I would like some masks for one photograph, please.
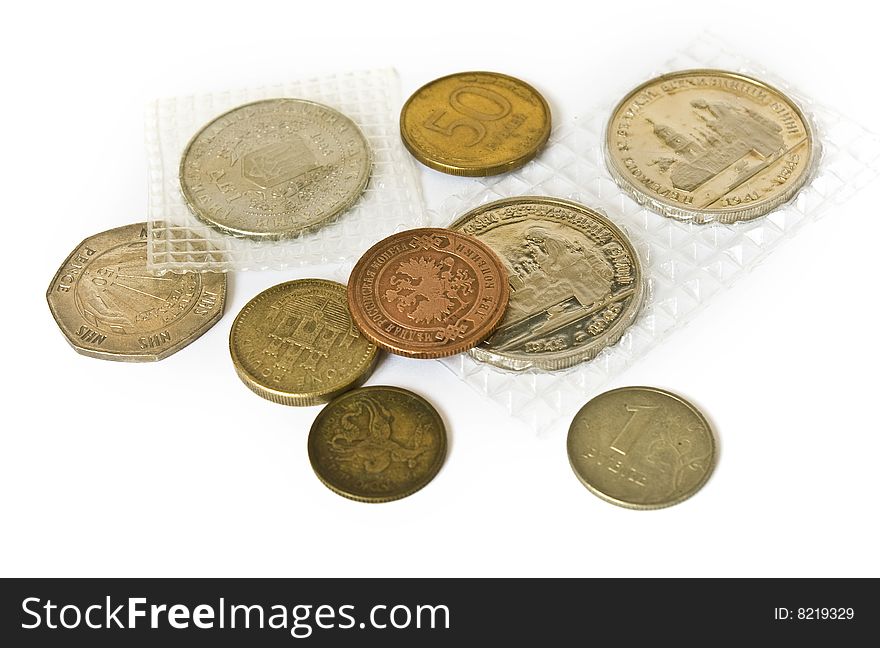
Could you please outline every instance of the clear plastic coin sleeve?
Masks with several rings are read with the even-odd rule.
[[[373,243],[397,230],[425,225],[423,201],[413,161],[401,144],[397,122],[401,103],[398,77],[394,70],[384,69],[334,75],[277,85],[158,100],[147,108],[145,130],[149,178],[148,266],[156,272],[219,271],[282,269],[295,266],[342,261],[357,257]],[[189,140],[208,122],[234,107],[263,99],[280,97],[306,99],[327,105],[343,113],[357,124],[369,141],[373,157],[372,173],[365,192],[352,207],[321,227],[291,239],[279,241],[260,241],[226,235],[198,220],[189,210],[181,193],[178,174],[181,156]]]
[[[837,113],[813,101],[761,67],[728,51],[712,37],[703,37],[644,78],[622,79],[619,89],[610,88],[604,103],[555,129],[546,148],[533,161],[517,171],[486,179],[475,189],[449,199],[429,218],[435,226],[447,225],[466,212],[478,206],[507,196],[546,195],[574,200],[605,214],[626,232],[639,252],[647,282],[647,299],[638,317],[617,343],[604,349],[595,359],[563,371],[508,371],[476,361],[466,353],[439,360],[454,374],[539,433],[567,426],[576,411],[608,382],[695,315],[722,290],[732,285],[787,239],[818,218],[826,209],[839,206],[880,174],[880,138]],[[754,220],[732,224],[694,224],[665,217],[640,206],[614,182],[605,164],[603,145],[606,124],[616,103],[639,83],[668,71],[710,67],[742,73],[774,85],[797,103],[811,121],[821,151],[811,177],[791,201]]]

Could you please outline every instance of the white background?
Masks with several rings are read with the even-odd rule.
[[[622,78],[636,84],[700,32],[710,30],[802,91],[877,131],[877,22],[855,3],[668,3],[441,2],[431,3],[224,3],[207,3],[17,4],[4,10],[1,178],[5,243],[2,332],[2,444],[0,454],[0,574],[108,576],[481,576],[485,575],[646,576],[878,576],[877,276],[880,233],[876,183],[802,233],[609,387],[644,383],[675,390],[696,402],[713,421],[722,447],[717,471],[703,490],[682,505],[656,512],[634,512],[609,505],[584,490],[567,465],[564,431],[538,438],[435,362],[386,357],[368,384],[395,384],[418,391],[438,406],[450,433],[450,451],[444,469],[430,485],[409,499],[379,506],[354,503],[332,494],[313,475],[305,452],[308,429],[319,408],[287,408],[261,400],[239,383],[227,354],[227,336],[232,319],[248,298],[283,279],[332,274],[332,269],[234,275],[224,319],[192,346],[157,364],[99,362],[72,352],[45,305],[44,291],[62,259],[86,236],[146,217],[146,189],[142,118],[144,103],[156,97],[266,84],[337,71],[394,65],[400,73],[404,97],[432,77],[467,69],[496,70],[519,76],[546,93],[558,124],[607,96]],[[419,167],[429,207],[471,185]]]

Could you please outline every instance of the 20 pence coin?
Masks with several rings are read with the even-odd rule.
[[[227,277],[220,273],[193,273],[156,275],[147,268],[147,223],[138,223],[109,230],[87,238],[75,248],[61,266],[50,284],[46,296],[50,310],[64,336],[78,353],[96,358],[136,362],[161,360],[185,347],[211,328],[222,316],[226,297]]]

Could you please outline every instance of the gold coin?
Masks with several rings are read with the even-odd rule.
[[[716,70],[690,70],[667,74],[644,83],[624,98],[614,110],[606,131],[606,164],[619,185],[641,204],[665,216],[702,223],[714,221],[728,223],[753,219],[768,213],[792,198],[809,178],[818,152],[810,124],[797,105],[780,91],[760,81],[735,73]]]
[[[620,506],[636,509],[656,509],[680,503],[692,495],[704,485],[714,469],[716,450],[715,439],[708,421],[694,406],[675,394],[653,387],[626,387],[606,392],[592,399],[576,414],[569,430],[567,444],[569,460],[576,475],[586,487],[598,496]]]
[[[408,99],[401,112],[400,127],[403,143],[416,159],[432,169],[458,176],[489,176],[519,168],[535,157],[548,139],[551,128],[551,114],[547,102],[533,87],[514,77],[492,72],[465,72],[442,77],[423,86]]]
[[[321,225],[347,210],[357,201],[367,186],[372,168],[372,156],[367,139],[352,120],[328,106],[300,99],[278,98],[243,105],[217,117],[199,131],[188,144],[181,158],[179,173],[181,192],[191,212],[200,219],[223,233],[257,239],[278,239],[294,237]]]
[[[350,391],[332,401],[319,414],[312,426],[308,441],[309,459],[318,478],[329,488],[338,494],[357,501],[379,503],[407,497],[422,488],[434,478],[445,460],[447,445],[445,427],[437,411],[423,398],[405,389],[385,386],[371,386]]]
[[[102,232],[86,239],[76,247],[58,270],[46,293],[49,308],[63,334],[76,351],[84,355],[102,359],[137,362],[161,360],[185,347],[212,327],[222,316],[225,302],[227,279],[224,273],[193,273],[156,275],[147,269],[147,223],[137,223]]]
[[[303,279],[280,284],[263,291],[246,304],[234,321],[230,333],[229,347],[235,369],[242,381],[258,395],[276,403],[298,406],[325,403],[337,395],[362,384],[370,374],[376,362],[378,350],[354,325],[346,301],[346,287],[335,282],[319,279]]]
[[[645,296],[645,282],[637,253],[627,236],[608,219],[583,205],[566,200],[537,196],[522,196],[500,200],[478,207],[459,218],[449,228],[477,238],[497,253],[507,268],[510,286],[510,295],[504,318],[491,336],[468,352],[475,358],[503,368],[515,370],[535,369],[550,370],[562,369],[593,358],[606,347],[617,342],[639,313]]]

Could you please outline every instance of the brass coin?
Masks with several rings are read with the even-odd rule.
[[[366,188],[372,167],[371,154],[368,141],[353,121],[329,106],[298,99],[270,99],[240,106],[214,119],[195,135],[186,148],[180,163],[179,175],[182,194],[192,213],[204,222],[227,234],[260,239],[279,239],[293,237],[318,226],[350,208]]]
[[[312,426],[308,440],[309,459],[318,478],[329,488],[338,494],[357,501],[377,503],[395,500],[411,495],[429,483],[439,471],[445,459],[447,447],[445,427],[437,411],[423,398],[400,387],[371,386],[350,391],[329,403],[319,414]]]
[[[604,216],[582,205],[566,200],[536,196],[503,199],[483,205],[463,215],[449,228],[476,237],[491,248],[504,260],[510,282],[510,298],[504,318],[490,338],[468,352],[475,358],[506,369],[521,370],[532,368],[546,370],[562,369],[593,358],[604,348],[617,342],[637,316],[645,297],[645,283],[638,255],[626,235]]]
[[[569,460],[576,475],[586,487],[599,497],[620,506],[636,509],[657,509],[680,503],[691,496],[705,484],[714,469],[716,450],[715,439],[708,421],[694,406],[675,394],[653,387],[626,387],[606,392],[592,399],[576,414],[569,430],[567,444]]]
[[[378,349],[358,331],[353,322],[346,303],[346,289],[342,284],[321,279],[304,279],[279,284],[261,292],[245,305],[234,321],[230,331],[229,346],[235,370],[246,386],[265,399],[281,404],[297,406],[313,405],[327,402],[336,396],[363,383],[371,373],[377,359]]]
[[[147,223],[137,223],[102,232],[84,240],[66,259],[51,282],[46,295],[50,310],[60,329],[74,349],[81,354],[102,359],[139,362],[161,360],[185,347],[214,325],[222,316],[226,294],[226,274],[196,273],[154,275],[147,268]]]
[[[416,159],[432,169],[458,176],[489,176],[519,168],[535,157],[548,139],[551,128],[551,114],[547,102],[533,87],[513,77],[491,72],[464,72],[443,77],[426,84],[410,97],[401,111],[400,127],[403,143]]]
[[[364,254],[352,270],[348,286],[348,304],[355,321],[365,336],[381,347],[393,353],[414,358],[437,358],[456,354],[473,347],[489,336],[504,314],[509,292],[507,274],[502,261],[488,246],[473,237],[441,228],[422,228],[397,233],[377,243]]]
[[[780,91],[760,81],[740,74],[717,70],[690,70],[667,74],[644,83],[626,96],[614,110],[606,130],[606,164],[617,182],[641,204],[666,216],[702,223],[713,221],[728,223],[753,219],[768,213],[792,198],[811,175],[818,152],[811,126],[797,105]]]

